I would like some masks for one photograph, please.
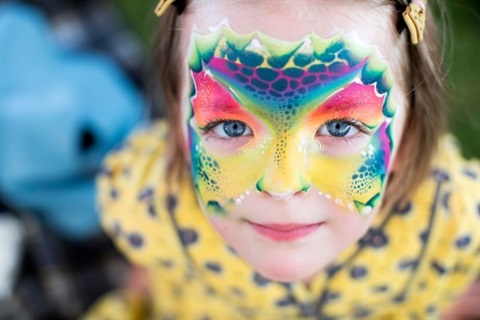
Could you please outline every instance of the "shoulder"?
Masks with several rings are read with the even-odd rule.
[[[477,257],[480,253],[480,182],[480,165],[477,159],[467,160],[462,157],[456,140],[451,136],[445,136],[440,143],[438,152],[432,164],[432,171],[429,177],[414,195],[412,203],[420,203],[420,209],[417,213],[417,221],[422,226],[420,231],[421,245],[421,252],[419,262],[424,268],[419,268],[418,278],[423,283],[435,284],[431,297],[439,301],[442,310],[453,299],[457,296],[477,277],[480,270],[480,261]]]
[[[440,207],[446,213],[450,214],[452,218],[479,223],[480,221],[480,162],[476,159],[472,159],[468,160],[462,157],[456,140],[452,135],[447,135],[441,141],[437,155],[434,159],[432,171],[432,178],[437,187],[440,199]]]
[[[149,264],[152,256],[153,247],[147,245],[155,240],[149,239],[156,232],[158,211],[166,207],[165,190],[166,144],[168,132],[166,123],[158,122],[135,132],[128,139],[109,154],[104,161],[102,170],[97,179],[97,203],[102,224],[105,230],[111,237],[117,245],[134,263]]]

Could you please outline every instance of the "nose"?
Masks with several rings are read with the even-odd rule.
[[[306,161],[307,155],[305,151],[300,152],[298,147],[299,143],[293,140],[282,139],[282,143],[276,145],[271,159],[264,171],[262,176],[257,183],[257,190],[266,194],[277,200],[286,200],[296,194],[306,193],[310,188],[310,184],[305,175]]]
[[[268,191],[266,192],[276,200],[288,200],[291,196],[295,194],[295,192],[293,191],[282,193],[268,192]]]

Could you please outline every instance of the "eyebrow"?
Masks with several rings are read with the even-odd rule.
[[[310,118],[324,117],[329,116],[342,117],[354,114],[361,121],[371,122],[383,118],[382,108],[385,99],[385,95],[378,95],[374,85],[367,85],[359,83],[351,83],[333,95],[320,105],[311,113]]]
[[[249,116],[249,114],[245,109],[232,95],[229,91],[211,77],[204,73],[192,73],[196,88],[196,94],[192,100],[192,105],[196,118],[203,124],[215,120],[219,116],[235,115],[236,116],[240,115]]]

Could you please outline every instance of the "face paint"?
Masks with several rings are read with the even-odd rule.
[[[201,203],[212,214],[225,214],[252,192],[266,192],[278,198],[300,191],[307,192],[314,187],[320,196],[334,201],[337,205],[365,214],[378,204],[388,168],[393,147],[390,124],[395,111],[390,98],[391,81],[386,63],[379,58],[374,48],[359,45],[346,37],[323,39],[314,34],[296,42],[286,42],[271,38],[261,33],[242,35],[234,33],[231,29],[225,27],[206,35],[194,35],[191,42],[189,58],[190,76],[192,88],[190,98],[192,115],[188,125],[194,184]]]

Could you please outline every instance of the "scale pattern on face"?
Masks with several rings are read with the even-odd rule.
[[[199,131],[192,126],[190,130],[193,175],[197,191],[207,207],[214,213],[226,213],[229,205],[241,202],[252,188],[262,191],[266,188],[264,176],[269,167],[281,177],[296,175],[293,179],[300,180],[302,190],[307,190],[312,184],[334,200],[351,208],[355,207],[361,212],[369,211],[377,203],[383,185],[392,147],[389,124],[395,110],[389,98],[391,80],[385,63],[375,55],[374,50],[342,38],[323,39],[313,34],[297,42],[286,42],[277,40],[260,33],[240,35],[225,27],[217,32],[206,35],[195,35],[191,43],[189,65],[191,70],[192,90],[191,96],[193,120],[200,117],[199,113],[206,111],[200,105],[205,94],[230,96],[227,104],[240,106],[262,120],[268,128],[270,142],[265,142],[235,155],[241,162],[252,160],[257,164],[257,168],[250,167],[249,181],[234,178],[235,166],[240,170],[242,165],[231,157],[223,157],[210,153],[203,148]],[[370,87],[370,100],[376,103],[383,122],[378,124],[376,131],[366,149],[352,158],[342,160],[335,170],[349,172],[340,183],[325,186],[317,169],[307,169],[331,162],[329,157],[319,152],[302,156],[322,161],[306,167],[301,175],[297,169],[292,174],[292,151],[303,148],[308,154],[312,141],[300,142],[298,132],[307,132],[305,119],[334,94],[356,84]],[[343,112],[336,109],[335,116]]]

